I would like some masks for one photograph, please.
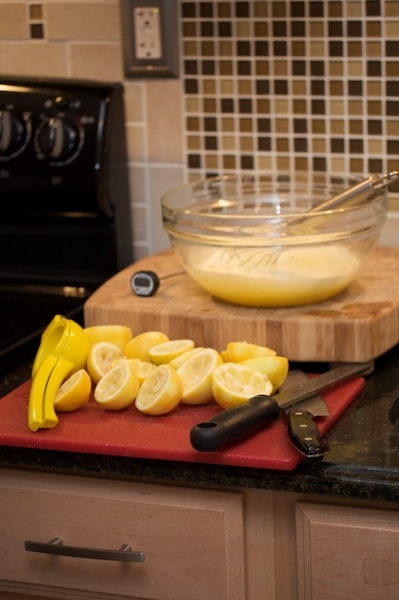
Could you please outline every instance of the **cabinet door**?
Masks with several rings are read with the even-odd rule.
[[[245,596],[243,525],[243,503],[241,493],[183,488],[179,487],[45,474],[2,471],[0,475],[0,590],[23,592],[43,590],[43,595],[73,598],[72,589],[85,594],[75,596],[98,599],[107,595],[156,600],[242,600]],[[115,551],[126,545],[144,554],[144,562],[139,562],[56,555],[25,550],[25,541],[45,543],[60,537],[63,546],[81,549]]]
[[[299,600],[399,600],[399,512],[394,511],[304,503],[298,503],[296,508],[297,534]]]

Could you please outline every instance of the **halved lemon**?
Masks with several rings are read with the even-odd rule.
[[[183,388],[182,383],[175,369],[168,364],[157,366],[155,371],[146,377],[139,390],[136,398],[135,405],[138,410],[149,415],[161,415],[169,412],[176,408],[181,399]]]
[[[221,365],[215,369],[212,375],[212,391],[215,401],[224,408],[228,408],[246,403],[252,396],[260,394],[270,395],[273,390],[273,386],[269,378],[265,375],[256,371],[245,365],[230,362]]]
[[[226,349],[225,362],[242,362],[242,361],[263,356],[276,356],[276,351],[267,347],[247,342],[248,341],[237,341],[235,342],[231,342],[227,344]]]
[[[182,402],[186,404],[205,404],[213,399],[212,388],[212,374],[216,368],[223,363],[222,357],[214,348],[204,348],[196,352],[184,361],[177,371],[183,385]]]
[[[193,340],[189,339],[178,339],[165,342],[157,345],[149,349],[149,356],[154,363],[158,365],[168,363],[184,353],[194,348],[195,344]]]
[[[273,394],[283,383],[287,376],[289,368],[289,360],[285,357],[275,355],[277,356],[271,356],[255,358],[244,361],[240,364],[246,365],[254,370],[267,375],[273,386]]]
[[[94,383],[98,383],[103,376],[111,369],[114,362],[118,359],[125,358],[125,356],[121,349],[115,344],[108,342],[98,342],[92,346],[89,350],[87,358],[87,370]]]
[[[202,347],[194,347],[179,355],[175,358],[170,361],[169,364],[176,369],[178,369],[187,359],[192,357],[195,354],[199,352],[205,348]]]
[[[54,401],[54,407],[57,412],[68,412],[76,410],[87,404],[89,401],[92,385],[92,381],[88,372],[84,369],[80,369],[68,378],[59,388],[56,393]]]
[[[121,358],[113,362],[113,366],[122,362],[127,362],[132,370],[137,375],[140,385],[148,375],[154,371],[158,367],[155,364],[135,358],[127,359],[129,358]]]
[[[84,328],[85,335],[88,337],[90,347],[99,342],[109,342],[115,344],[121,349],[123,348],[132,337],[131,329],[129,327],[121,325],[98,325]]]
[[[109,410],[120,410],[126,408],[135,401],[139,387],[139,382],[137,377],[127,362],[116,365],[101,378],[94,391],[94,398],[100,405]]]
[[[220,354],[224,362],[232,362],[229,360],[229,356],[227,350],[227,349],[225,349],[221,351]]]
[[[169,337],[164,333],[160,331],[146,331],[135,336],[126,344],[123,350],[127,358],[135,358],[147,361],[151,361],[149,353],[149,349],[159,344],[169,341]]]

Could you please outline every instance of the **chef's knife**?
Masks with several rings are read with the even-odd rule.
[[[352,363],[342,364],[297,386],[292,390],[287,390],[272,396],[258,395],[251,398],[244,404],[221,411],[209,420],[198,424],[191,429],[190,436],[191,445],[196,449],[202,451],[215,451],[228,444],[236,441],[261,427],[277,420],[281,409],[286,410],[313,395],[333,385],[351,378],[356,375],[366,374],[372,371],[373,363],[366,363]]]
[[[320,460],[324,457],[324,453],[325,449],[322,444],[319,429],[313,418],[319,416],[328,416],[329,412],[328,408],[323,398],[320,394],[316,394],[286,410],[288,417],[288,430],[289,436],[295,447],[309,460],[313,462]],[[289,371],[288,375],[279,391],[285,391],[291,389],[309,379],[305,372],[297,368]]]

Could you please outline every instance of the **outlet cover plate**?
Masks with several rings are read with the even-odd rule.
[[[166,77],[177,78],[179,74],[179,63],[178,42],[179,38],[178,27],[178,0],[120,0],[124,71],[126,78],[162,78]],[[140,40],[137,39],[137,9],[149,10],[154,8],[159,11],[159,22],[160,44],[156,43],[154,57],[149,51],[149,56],[143,56],[144,53],[138,50]]]

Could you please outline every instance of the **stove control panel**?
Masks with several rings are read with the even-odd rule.
[[[70,163],[79,158],[87,142],[86,161],[89,157],[89,153],[94,152],[96,143],[101,135],[103,106],[103,99],[80,93],[76,91],[74,96],[62,94],[59,90],[39,89],[27,91],[24,87],[11,89],[0,84],[0,161],[4,163],[23,158],[26,167],[28,161],[45,161],[50,165],[59,167]],[[91,158],[95,159],[93,153]]]
[[[84,128],[81,126],[67,121],[60,117],[52,117],[42,121],[35,133],[35,145],[36,155],[38,159],[42,159],[47,158],[51,161],[56,162],[60,165],[72,161],[78,157],[84,143]]]
[[[29,142],[31,133],[31,123],[29,119],[25,119],[23,115],[18,114],[8,110],[2,110],[0,113],[0,159],[6,156],[10,158],[17,156],[21,152],[23,151]]]
[[[119,83],[36,78],[7,78],[0,81],[0,214],[25,213],[30,214],[98,213],[112,219],[114,212],[114,191],[120,188],[116,182],[121,169],[126,169],[126,149],[123,86]]]

